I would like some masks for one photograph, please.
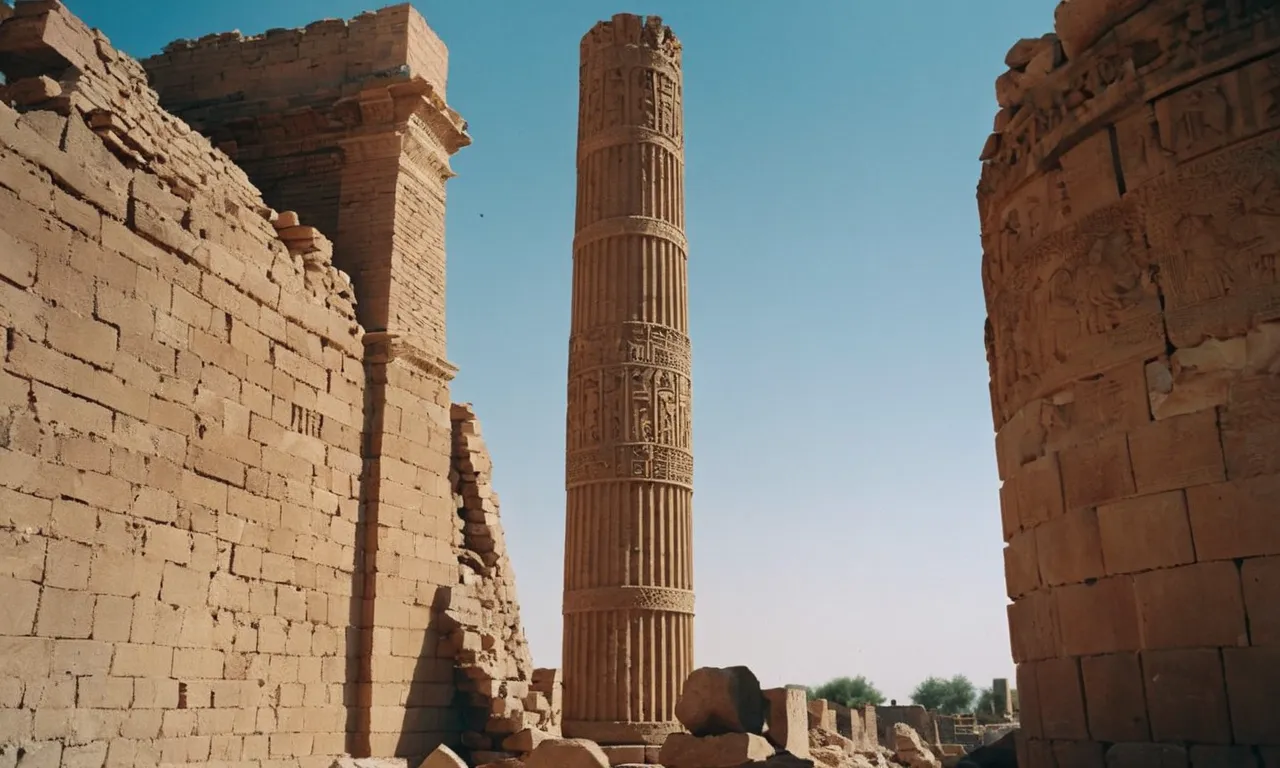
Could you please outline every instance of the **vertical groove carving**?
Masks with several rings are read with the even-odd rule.
[[[566,439],[567,495],[564,620],[565,734],[609,744],[657,743],[675,729],[674,702],[692,666],[692,594],[691,525],[692,469],[690,347],[687,332],[686,243],[683,231],[683,146],[679,43],[659,19],[620,15],[593,28],[583,39],[576,217]]]

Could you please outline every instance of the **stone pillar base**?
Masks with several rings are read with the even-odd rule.
[[[608,721],[564,721],[562,728],[565,738],[579,738],[591,740],[602,746],[661,746],[669,734],[680,732],[684,730],[678,722],[630,722]]]

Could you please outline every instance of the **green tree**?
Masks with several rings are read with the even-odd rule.
[[[931,676],[918,685],[911,695],[913,703],[944,714],[958,714],[972,711],[977,692],[971,681],[963,675],[957,675],[949,679]]]
[[[1006,718],[1006,704],[1003,696],[997,695],[992,688],[987,687],[981,689],[974,707],[974,713],[981,723],[989,723],[1003,722]]]
[[[833,679],[815,688],[808,689],[810,698],[825,699],[849,707],[860,707],[867,704],[876,705],[882,704],[886,698],[864,675],[856,677],[841,677]]]
[[[998,694],[990,687],[980,689],[974,708],[975,713],[998,714],[1003,714],[1006,710],[1006,703],[1003,696]]]

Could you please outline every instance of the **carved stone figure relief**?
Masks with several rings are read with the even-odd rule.
[[[1140,221],[1135,207],[1122,203],[1101,209],[1072,226],[1046,237],[1011,266],[992,301],[998,398],[1006,414],[1093,371],[1163,348],[1157,293],[1148,273],[1149,259],[1140,234]]]
[[[1159,280],[1166,299],[1166,319],[1171,341],[1176,347],[1195,346],[1208,337],[1226,338],[1246,332],[1253,323],[1280,311],[1280,287],[1277,283],[1276,258],[1280,245],[1277,239],[1280,208],[1280,147],[1273,136],[1263,136],[1185,164],[1142,190],[1147,236],[1159,267]]]
[[[1156,103],[1156,112],[1162,133],[1162,144],[1184,160],[1221,148],[1238,136],[1242,128],[1242,115],[1238,73],[1232,72],[1172,94]]]

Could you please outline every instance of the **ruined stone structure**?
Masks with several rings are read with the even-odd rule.
[[[137,766],[172,764],[327,766],[339,753],[422,756],[441,743],[478,747],[518,726],[555,724],[555,675],[530,668],[480,432],[469,408],[451,408],[445,349],[443,211],[449,155],[469,141],[462,120],[444,103],[446,49],[408,5],[253,38],[230,34],[174,44],[142,68],[52,0],[28,0],[0,14],[0,69],[6,77],[0,107],[0,588],[0,765]],[[221,149],[160,105],[162,101],[216,140]]]
[[[1195,0],[1072,0],[1058,6],[1055,35],[1017,43],[996,88],[1001,109],[986,149],[978,197],[984,243],[983,274],[989,317],[986,334],[1000,478],[1011,630],[1023,740],[1022,766],[1113,765],[1280,765],[1280,721],[1275,716],[1280,679],[1280,529],[1274,509],[1280,497],[1280,285],[1277,281],[1280,205],[1280,10],[1274,2]]]
[[[693,616],[691,517],[692,478],[690,378],[683,192],[683,148],[680,44],[659,18],[622,15],[596,25],[582,40],[576,231],[573,258],[573,298],[567,412],[567,506],[564,611],[564,732],[606,744],[660,744],[665,735],[678,729],[674,709],[684,681],[692,670]]]

